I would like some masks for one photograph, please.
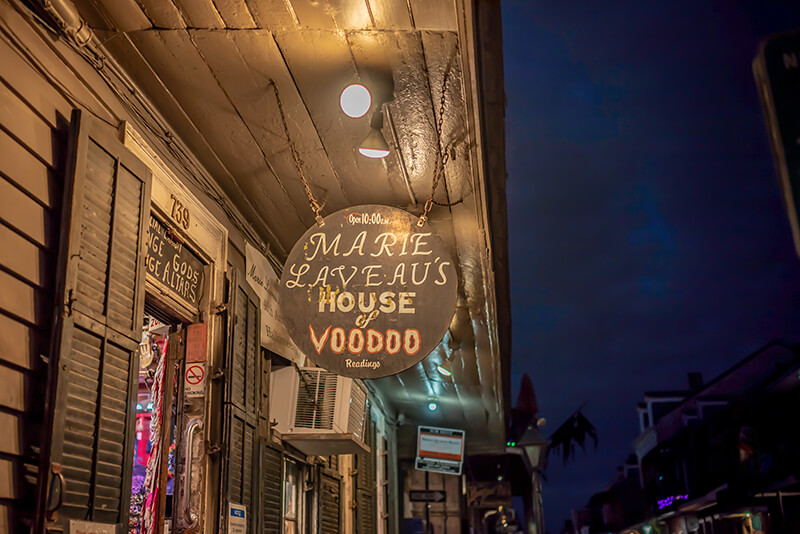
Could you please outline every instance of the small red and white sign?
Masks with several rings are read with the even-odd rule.
[[[464,453],[464,430],[418,426],[417,456],[415,464],[416,469],[460,475]]]
[[[184,380],[184,396],[187,398],[203,397],[205,393],[205,387],[206,373],[205,364],[199,364],[196,363],[187,365]]]
[[[418,444],[419,456],[423,457],[448,460],[459,461],[463,460],[463,434],[455,434],[445,435],[441,433],[426,432],[420,431],[418,436],[419,440]]]

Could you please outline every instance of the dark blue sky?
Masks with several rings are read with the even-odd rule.
[[[586,414],[599,430],[599,451],[588,451],[564,469],[559,458],[551,460],[544,496],[546,521],[552,534],[574,508],[587,502],[591,494],[604,488],[629,452],[639,429],[634,405],[647,390],[684,388],[688,371],[701,371],[707,381],[775,337],[800,343],[800,263],[794,251],[750,67],[763,36],[800,27],[800,5],[796,2],[737,1],[601,2],[503,0],[509,212],[513,318],[513,379],[515,395],[523,371],[533,378],[542,415],[549,419],[547,434],[586,400]]]

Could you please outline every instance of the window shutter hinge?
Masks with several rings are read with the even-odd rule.
[[[215,368],[217,369],[214,369],[211,375],[211,380],[218,380],[224,377],[225,373],[224,369],[219,368]]]
[[[66,317],[72,316],[73,312],[73,308],[75,300],[74,295],[74,289],[69,289],[67,297],[65,304],[64,315]]]
[[[215,307],[214,311],[215,315],[219,315],[223,313],[227,312],[228,307],[228,303],[223,303]]]

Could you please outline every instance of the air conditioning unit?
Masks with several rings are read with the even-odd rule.
[[[288,366],[272,372],[270,378],[270,418],[276,423],[274,427],[281,435],[282,439],[309,455],[351,454],[369,451],[364,442],[364,436],[367,401],[367,390],[361,381],[343,377],[321,368]]]

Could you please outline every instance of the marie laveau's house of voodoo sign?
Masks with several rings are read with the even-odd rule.
[[[342,210],[325,217],[323,226],[313,225],[294,246],[283,269],[280,290],[280,304],[288,332],[297,346],[319,366],[341,375],[357,378],[377,378],[398,373],[417,363],[430,353],[441,340],[451,321],[457,301],[457,283],[455,266],[446,248],[427,224],[418,225],[419,219],[406,211],[381,205],[361,205]]]

